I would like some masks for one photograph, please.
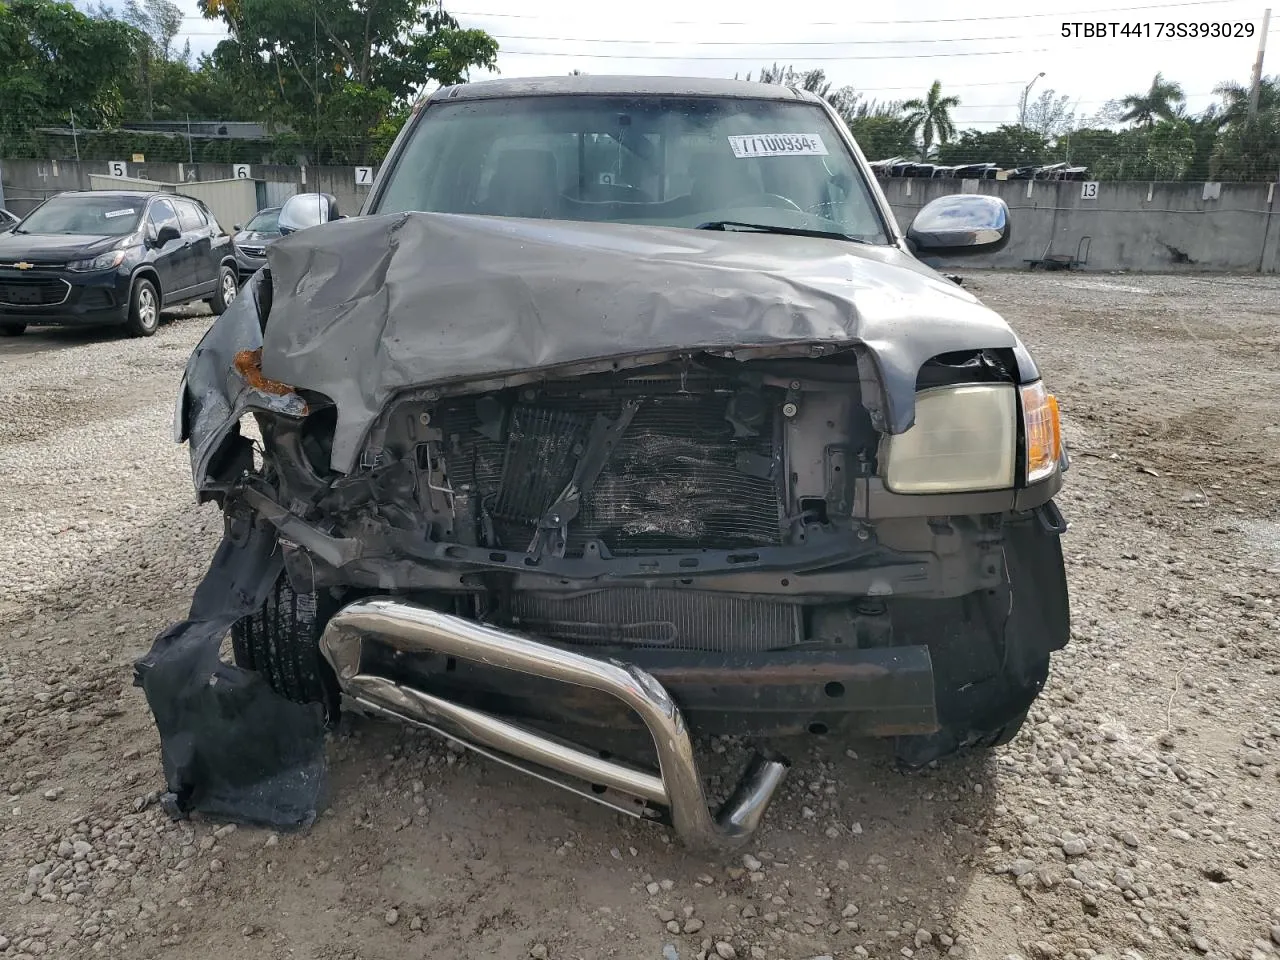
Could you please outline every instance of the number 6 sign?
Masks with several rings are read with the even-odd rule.
[[[233,167],[233,177],[236,179],[251,179],[251,166],[248,164],[235,164]]]

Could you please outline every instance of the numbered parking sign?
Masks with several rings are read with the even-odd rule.
[[[355,169],[355,182],[357,186],[370,186],[373,181],[373,168],[365,166],[357,166]]]
[[[251,179],[251,166],[248,164],[235,164],[233,167],[233,177],[236,179]]]
[[[1098,195],[1099,182],[1093,181],[1082,183],[1081,196],[1082,199],[1096,199]]]
[[[113,177],[120,178],[125,178],[127,175],[127,166],[125,161],[110,161],[107,163],[108,169],[108,174]]]

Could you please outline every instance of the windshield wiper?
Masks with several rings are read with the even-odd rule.
[[[698,224],[696,229],[725,231],[731,228],[735,228],[775,234],[834,239],[869,245],[870,241],[851,235],[835,231],[830,231],[729,220],[716,220]]]

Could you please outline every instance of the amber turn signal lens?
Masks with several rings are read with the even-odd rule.
[[[1047,392],[1041,381],[1021,387],[1026,454],[1026,483],[1031,484],[1049,477],[1057,467],[1061,449],[1060,415],[1056,397]]]

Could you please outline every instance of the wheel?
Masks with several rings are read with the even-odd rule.
[[[5,323],[0,325],[0,336],[14,337],[22,335],[27,327],[27,323]]]
[[[340,698],[339,689],[331,668],[319,651],[318,642],[328,620],[337,611],[338,603],[327,593],[296,594],[282,573],[263,607],[254,614],[237,622],[231,631],[234,662],[240,667],[260,673],[273,690],[291,701],[299,703],[319,703],[324,707],[326,724],[331,727],[337,722]]]
[[[126,328],[132,336],[139,337],[152,336],[159,326],[160,308],[160,300],[155,285],[147,278],[139,278],[134,284],[131,292],[129,312]]]
[[[216,316],[221,315],[236,298],[239,289],[236,271],[225,264],[220,267],[217,285],[214,295],[209,301],[212,312]]]

